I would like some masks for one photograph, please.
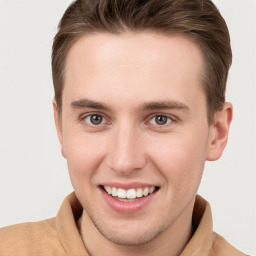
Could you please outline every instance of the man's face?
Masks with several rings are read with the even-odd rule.
[[[207,122],[206,97],[202,89],[201,79],[202,65],[202,57],[199,47],[191,41],[181,36],[167,36],[150,33],[127,33],[120,35],[99,33],[82,37],[72,46],[67,57],[63,98],[63,111],[59,133],[63,154],[67,161],[71,179],[76,195],[89,216],[102,235],[114,243],[128,245],[145,243],[174,228],[176,222],[182,224],[181,220],[191,216],[194,200],[202,175],[210,144],[212,129]]]

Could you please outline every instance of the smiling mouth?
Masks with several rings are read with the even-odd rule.
[[[114,198],[120,201],[131,202],[139,199],[143,197],[146,197],[151,194],[155,192],[160,188],[156,186],[155,186],[140,188],[136,188],[126,189],[108,186],[101,186],[101,187],[103,190]]]

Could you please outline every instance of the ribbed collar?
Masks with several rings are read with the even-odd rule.
[[[82,213],[83,209],[80,203],[76,197],[74,192],[65,198],[58,212],[56,219],[56,223],[57,231],[63,247],[64,247],[67,256],[89,256],[85,248],[81,237],[76,223]]]
[[[192,237],[180,256],[193,256],[197,255],[204,256],[208,256],[213,244],[214,237],[213,228],[212,215],[210,206],[208,202],[204,199],[201,196],[197,195],[194,207],[192,220],[194,231],[194,233]]]
[[[83,208],[76,197],[74,192],[65,198],[57,215],[56,220],[57,231],[62,244],[68,256],[89,256],[89,255],[85,248],[76,223],[82,213]],[[191,239],[183,251],[180,256],[196,256],[194,255],[206,256],[208,255],[212,247],[214,236],[212,230],[212,218],[211,209],[209,203],[201,197],[202,196],[197,195],[192,218],[193,226],[195,231]]]

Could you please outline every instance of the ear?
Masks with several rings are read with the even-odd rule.
[[[53,104],[53,108],[54,116],[55,125],[57,132],[58,137],[61,147],[61,152],[64,158],[66,158],[66,157],[63,147],[63,132],[62,127],[61,118],[58,111],[57,104],[55,100],[56,99],[53,99],[52,104]]]
[[[211,127],[210,129],[209,140],[208,149],[207,153],[206,160],[213,161],[214,161],[220,158],[226,146],[228,139],[229,130],[232,119],[233,113],[233,108],[231,103],[227,102],[226,102],[222,110],[217,112],[216,113],[214,117],[214,123]]]

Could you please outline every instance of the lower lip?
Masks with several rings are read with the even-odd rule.
[[[110,207],[111,208],[116,211],[118,212],[125,213],[134,213],[139,211],[146,207],[153,199],[155,196],[157,192],[157,191],[154,192],[145,197],[142,197],[137,199],[133,201],[121,201],[117,199],[116,199],[110,195],[102,188],[100,188],[103,197]]]

